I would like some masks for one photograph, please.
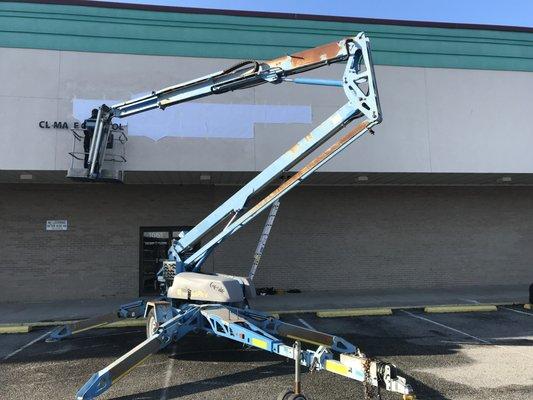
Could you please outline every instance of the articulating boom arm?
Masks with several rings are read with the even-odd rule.
[[[89,166],[87,178],[97,180],[100,176],[100,171],[104,158],[105,150],[113,117],[122,118],[154,109],[164,109],[170,106],[215,94],[220,94],[230,91],[247,88],[267,83],[281,83],[285,77],[310,70],[333,63],[344,61],[348,58],[353,41],[358,38],[347,38],[343,40],[282,57],[262,63],[252,60],[241,62],[227,69],[190,81],[155,91],[148,95],[111,106],[104,105],[100,107],[96,122],[94,134],[89,153],[88,162]]]
[[[176,272],[187,270],[199,271],[203,262],[218,244],[241,228],[274,202],[288,192],[321,166],[382,120],[368,39],[362,33],[355,37],[339,42],[339,49],[345,49],[349,55],[342,82],[303,79],[299,82],[295,79],[290,81],[300,83],[323,84],[333,86],[342,86],[348,98],[348,102],[276,160],[179,240],[175,240],[169,252],[169,258],[176,260]],[[283,173],[299,163],[353,120],[359,118],[361,122],[348,133],[310,162],[276,189],[249,209],[249,200]],[[223,229],[193,254],[186,258],[182,256],[197,242],[221,222],[230,219]],[[281,65],[291,62],[303,64],[306,60],[304,55],[286,59]],[[308,50],[315,57],[317,50]]]
[[[169,252],[169,258],[176,261],[176,272],[187,271],[199,271],[203,262],[218,244],[249,222],[262,211],[376,124],[381,123],[381,113],[371,57],[369,40],[361,33],[356,36],[261,63],[254,61],[244,61],[222,71],[154,92],[148,95],[109,107],[105,105],[100,106],[89,154],[88,179],[98,179],[112,120],[114,117],[121,118],[157,108],[163,109],[173,105],[211,95],[256,86],[267,82],[274,83],[288,82],[342,87],[348,99],[347,103],[275,161],[180,239],[174,241]],[[270,184],[278,177],[303,160],[354,119],[360,119],[360,123],[346,135],[285,182],[276,190],[250,208],[250,199]],[[289,78],[289,76],[333,63],[348,61],[341,81],[322,80],[301,78]],[[223,221],[228,221],[223,229],[193,254],[189,256],[192,247]]]

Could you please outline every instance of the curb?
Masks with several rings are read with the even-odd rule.
[[[27,325],[18,325],[14,324],[14,325],[5,324],[1,326],[0,327],[0,334],[11,334],[22,333],[26,333],[30,332],[30,327]]]
[[[27,333],[31,331],[35,328],[46,327],[54,327],[77,322],[80,320],[64,320],[62,321],[51,321],[27,323],[0,324],[0,334],[23,333]],[[132,327],[144,327],[146,323],[144,318],[140,318],[138,319],[126,319],[117,321],[102,325],[96,326],[92,329],[121,328]]]
[[[520,304],[521,303],[503,302],[502,303],[462,304],[454,304],[434,305],[430,306],[424,305],[384,307],[329,309],[286,310],[268,311],[264,312],[278,316],[283,315],[298,314],[313,313],[322,318],[335,317],[379,316],[392,315],[395,310],[419,310],[429,313],[475,312],[482,312],[497,311],[497,306],[511,306]],[[533,307],[531,304],[525,304],[524,308]]]
[[[470,305],[463,305],[457,304],[459,305],[451,305],[431,306],[425,307],[424,310],[425,313],[449,313],[472,312],[484,312],[497,311],[497,306],[495,305],[480,304]]]
[[[384,316],[393,315],[393,310],[422,310],[426,313],[450,313],[473,312],[488,312],[497,311],[497,306],[516,305],[520,303],[486,303],[482,304],[457,304],[445,305],[393,307],[359,308],[329,309],[284,310],[270,311],[263,311],[277,318],[282,315],[301,314],[312,313],[321,318],[349,317],[372,316]],[[21,323],[12,323],[0,324],[0,334],[27,333],[33,330],[33,328],[46,327],[53,327],[77,322],[80,320],[59,320],[57,321],[52,321]],[[137,319],[125,319],[94,327],[100,329],[114,328],[141,327],[145,326],[145,318],[139,318]],[[523,307],[529,310],[533,310],[533,304],[525,303]]]

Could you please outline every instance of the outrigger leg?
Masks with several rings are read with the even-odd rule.
[[[163,324],[147,339],[105,368],[94,374],[78,391],[76,397],[79,400],[87,400],[95,398],[103,393],[135,367],[151,355],[164,348],[173,341],[177,341],[191,331],[197,328],[198,322],[199,309],[195,306],[181,308],[175,310],[175,315]]]
[[[46,340],[48,342],[55,342],[77,333],[92,329],[126,318],[137,318],[142,317],[146,306],[146,300],[138,300],[127,304],[121,305],[118,311],[105,314],[76,322],[71,323],[56,327],[50,334]]]

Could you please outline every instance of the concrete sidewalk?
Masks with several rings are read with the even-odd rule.
[[[303,311],[328,310],[351,308],[373,308],[377,307],[396,308],[422,308],[428,306],[443,305],[502,304],[524,304],[529,302],[529,285],[524,285],[480,287],[482,286],[455,288],[421,289],[387,290],[349,291],[334,291],[306,292],[298,294],[288,294],[276,296],[258,296],[251,304],[252,308],[268,311],[280,311],[299,310]]]
[[[506,304],[524,304],[529,302],[528,284],[523,285],[490,287],[472,287],[449,289],[414,289],[379,291],[326,291],[266,296],[259,296],[250,302],[251,307],[258,310],[277,312],[316,312],[322,310],[340,310],[345,309],[382,307],[393,308],[414,308],[439,305]],[[33,303],[2,303],[2,312],[0,316],[0,324],[13,324],[75,320],[83,319],[111,312],[118,309],[120,305],[136,300],[129,298],[115,298],[95,300],[70,300],[55,302]]]

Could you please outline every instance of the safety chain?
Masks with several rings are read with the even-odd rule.
[[[370,372],[371,363],[371,359],[365,356],[365,361],[363,362],[364,378],[363,384],[364,392],[364,400],[371,400],[375,398],[381,400],[381,395],[379,386],[375,387],[372,384],[372,380]]]
[[[309,372],[312,373],[316,372],[318,368],[318,361],[316,357],[313,357],[313,359],[309,368]]]

